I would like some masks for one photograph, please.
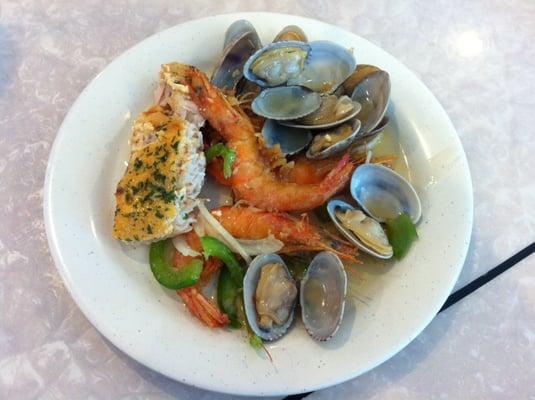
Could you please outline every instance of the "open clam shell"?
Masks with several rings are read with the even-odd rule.
[[[342,319],[344,310],[347,287],[347,277],[342,262],[335,253],[325,251],[317,254],[312,261],[301,283],[300,298],[300,302],[302,314],[302,320],[309,335],[316,340],[320,341],[324,341],[332,338],[340,326]]]
[[[310,53],[303,71],[290,81],[289,84],[307,87],[314,91],[324,94],[329,94],[334,92],[351,74],[355,69],[356,65],[356,61],[352,53],[347,49],[331,41],[313,41],[309,43],[310,47]]]
[[[358,115],[362,123],[361,131],[366,134],[372,131],[382,120],[386,112],[390,96],[390,91],[391,87],[389,74],[384,71],[376,71],[366,76],[355,88],[351,96],[351,99],[360,103],[362,108]]]
[[[352,100],[347,96],[336,97],[335,95],[328,95],[326,96],[322,96],[322,101],[320,107],[315,111],[297,120],[282,121],[281,124],[297,128],[316,130],[332,128],[352,119],[361,111],[361,104]]]
[[[272,327],[267,330],[260,328],[258,321],[258,315],[256,305],[256,291],[262,272],[262,268],[269,264],[281,264],[283,267],[288,279],[293,282],[290,272],[281,257],[276,254],[266,254],[255,257],[249,266],[245,275],[243,285],[244,306],[246,317],[250,326],[254,333],[264,340],[269,341],[277,340],[287,332],[293,321],[295,305],[297,299],[293,300],[288,318],[283,324],[270,326]]]
[[[271,87],[283,85],[296,85],[306,87],[316,92],[324,94],[331,94],[349,77],[356,67],[356,61],[351,52],[336,43],[328,41],[315,41],[308,43],[300,41],[283,41],[270,44],[255,52],[247,61],[244,66],[244,76],[248,79],[263,87]]]
[[[417,193],[413,186],[403,177],[394,171],[384,166],[377,164],[365,164],[360,166],[354,171],[350,184],[350,191],[352,196],[366,213],[378,221],[383,222],[387,219],[395,218],[402,213],[408,214],[415,225],[421,217],[421,203]]]
[[[294,85],[290,82],[301,74],[304,69],[311,48],[309,44],[298,41],[283,41],[270,44],[258,50],[249,57],[243,68],[245,78],[263,87],[272,87],[284,84]]]
[[[339,231],[351,242],[364,252],[381,259],[390,259],[393,255],[393,251],[378,251],[376,247],[370,245],[370,243],[363,240],[344,225],[338,217],[336,212],[344,212],[347,210],[355,210],[355,208],[342,200],[334,199],[328,202],[327,207],[327,211],[331,219]]]
[[[245,63],[253,53],[261,47],[260,40],[256,31],[251,23],[245,20],[238,20],[231,25],[227,30],[225,37],[225,44],[222,56],[212,75],[211,82],[219,88],[223,90],[234,90],[243,76],[243,68]]]
[[[351,146],[354,141],[359,137],[361,122],[355,118],[352,121],[333,129],[317,134],[313,139],[311,145],[307,151],[306,157],[310,159],[323,159],[335,156],[341,153]],[[342,140],[337,140],[336,136],[341,134],[346,128],[352,132]],[[334,140],[333,144],[328,143],[332,140]]]
[[[242,19],[234,22],[228,27],[225,33],[224,42],[223,48],[226,48],[240,38],[245,36],[249,36],[249,39],[253,42],[254,46],[258,48],[262,47],[260,39],[252,23],[246,20]]]
[[[282,86],[263,90],[254,100],[251,105],[253,112],[268,119],[283,120],[290,120],[300,118],[309,114],[317,110],[321,104],[321,99],[320,95],[306,88],[298,86]]]
[[[262,134],[266,143],[270,148],[274,145],[279,144],[282,153],[286,155],[293,155],[303,150],[308,146],[312,139],[312,135],[309,130],[290,127],[282,125],[273,120],[267,119],[263,125]]]
[[[343,82],[342,87],[345,93],[350,96],[353,92],[356,86],[365,78],[372,73],[379,71],[381,70],[377,67],[372,65],[363,64],[359,64],[351,75]]]

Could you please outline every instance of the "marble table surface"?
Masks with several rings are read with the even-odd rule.
[[[85,85],[116,56],[146,36],[190,19],[234,11],[274,11],[307,16],[335,24],[364,37],[388,51],[413,70],[438,98],[455,124],[469,160],[474,185],[475,221],[469,253],[457,287],[463,286],[535,240],[535,68],[535,3],[531,0],[382,0],[296,1],[264,0],[215,2],[208,1],[74,0],[0,0],[0,399],[52,398],[65,399],[91,398],[218,399],[232,398],[178,384],[140,365],[115,348],[96,331],[77,308],[61,282],[48,251],[42,212],[43,183],[48,156],[59,126],[69,108]],[[310,395],[311,399],[535,398],[535,256],[531,256],[438,316],[410,345],[383,365],[351,381]]]

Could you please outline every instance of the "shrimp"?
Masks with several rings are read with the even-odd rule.
[[[221,268],[222,262],[218,259],[210,257],[204,261],[204,267],[200,279],[200,284],[177,290],[177,294],[180,296],[190,313],[207,325],[212,328],[226,326],[230,321],[228,316],[220,311],[218,307],[205,297],[201,292],[199,286],[205,284],[211,276]],[[201,251],[202,247],[200,239],[193,230],[185,234],[187,243],[194,251]],[[173,257],[173,264],[177,269],[186,264],[193,259],[198,257],[186,256],[175,250]]]
[[[196,286],[191,286],[177,291],[190,312],[196,317],[211,328],[226,326],[230,321],[228,316],[220,311],[219,308],[200,293]]]
[[[287,168],[282,167],[280,173],[281,177],[291,182],[299,184],[309,184],[320,183],[338,163],[340,159],[338,158],[329,158],[321,160],[310,160],[303,155],[299,155],[294,159],[294,164]],[[369,161],[372,163],[389,165],[396,159],[395,155],[386,155],[379,157],[374,157]],[[353,163],[357,166],[364,163],[366,159],[360,155],[353,155],[352,153],[351,158]]]
[[[309,223],[305,218],[296,218],[284,213],[267,212],[251,206],[237,204],[233,206],[224,206],[210,211],[213,215],[231,235],[239,239],[262,239],[267,237],[271,234],[284,243],[281,253],[293,253],[303,251],[332,251],[344,259],[352,262],[356,262],[357,249],[353,245],[338,237]]]
[[[206,75],[195,67],[176,63],[167,65],[166,68],[173,71],[173,79],[188,87],[191,99],[197,106],[200,112],[220,134],[226,142],[227,146],[235,150],[236,155],[231,182],[233,190],[238,198],[245,200],[253,205],[269,211],[308,211],[320,205],[344,188],[349,180],[354,167],[348,155],[344,155],[334,167],[319,183],[299,184],[282,180],[269,168],[269,164],[263,159],[254,128],[247,116],[238,109],[233,108],[218,89],[211,85]]]

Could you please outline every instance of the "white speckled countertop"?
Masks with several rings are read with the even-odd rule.
[[[489,1],[439,0],[295,1],[236,1],[216,3],[204,0],[195,2],[122,0],[118,1],[40,1],[0,0],[0,399],[47,398],[107,398],[212,399],[231,398],[178,384],[135,362],[108,343],[86,320],[65,290],[49,255],[42,215],[42,187],[49,152],[59,126],[68,109],[89,80],[124,50],[155,32],[191,19],[228,12],[262,10],[304,15],[335,24],[363,36],[394,55],[418,75],[442,103],[456,127],[468,157],[474,185],[475,222],[470,251],[457,287],[463,286],[535,240],[535,68],[535,2],[529,0]],[[531,256],[435,318],[420,336],[391,360],[357,379],[310,395],[311,399],[535,398],[535,256]]]

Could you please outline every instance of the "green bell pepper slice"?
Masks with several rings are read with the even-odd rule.
[[[411,246],[412,242],[418,238],[415,226],[412,222],[410,216],[404,213],[393,219],[386,220],[386,231],[388,239],[393,249],[394,257],[399,260],[403,258],[408,252]]]
[[[217,300],[220,308],[229,318],[231,322],[230,325],[233,328],[240,328],[242,324],[239,322],[237,314],[236,301],[241,295],[242,291],[234,282],[228,269],[223,267],[220,272],[217,288]]]
[[[205,156],[208,162],[212,161],[213,158],[220,156],[223,158],[223,173],[225,178],[230,178],[232,174],[232,167],[234,162],[236,158],[236,154],[235,150],[229,148],[222,143],[217,143],[208,148],[205,152]]]
[[[164,287],[175,290],[194,285],[199,280],[203,267],[203,262],[198,259],[194,259],[179,268],[175,268],[172,263],[172,256],[174,251],[174,247],[171,239],[167,239],[159,242],[152,243],[150,247],[149,259],[151,270],[156,280]]]
[[[241,288],[243,285],[244,272],[236,258],[230,249],[223,243],[214,237],[208,236],[201,237],[201,242],[203,249],[204,257],[207,258],[211,256],[218,258],[225,264],[229,271],[231,277],[237,287]]]

